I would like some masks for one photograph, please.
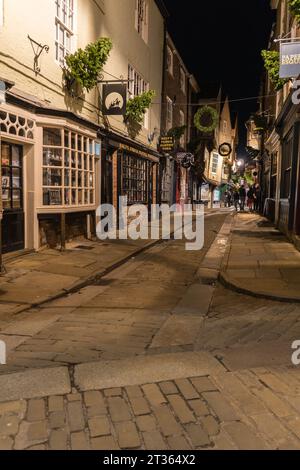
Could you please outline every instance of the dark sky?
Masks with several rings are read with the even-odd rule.
[[[259,94],[259,88],[263,67],[260,54],[261,49],[267,48],[273,21],[273,14],[270,8],[270,0],[163,0],[170,14],[168,22],[168,28],[177,48],[190,72],[194,74],[200,86],[204,87],[206,83],[220,81],[223,87],[223,91],[228,94],[231,100],[256,96]],[[239,113],[240,125],[241,153],[245,145],[245,128],[244,123],[252,112],[257,109],[257,100],[243,101],[236,103],[232,103],[233,109]]]

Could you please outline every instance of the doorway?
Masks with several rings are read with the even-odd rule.
[[[2,232],[2,252],[6,253],[24,249],[24,220],[23,197],[23,150],[22,146],[12,144],[5,142],[1,142],[1,149],[2,177],[2,199],[3,209]]]

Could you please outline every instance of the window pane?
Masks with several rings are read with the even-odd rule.
[[[44,149],[43,154],[43,164],[46,166],[62,166],[62,150],[60,149]]]
[[[82,171],[78,172],[78,187],[82,187],[83,183],[83,181],[82,172],[80,172]]]
[[[2,163],[2,167],[5,166],[9,166],[10,164],[10,149],[8,145],[2,144],[1,149],[1,155]]]
[[[67,148],[71,147],[70,146],[70,135],[69,131],[65,130],[64,133],[64,146]]]
[[[72,187],[76,187],[77,185],[76,171],[72,171]]]
[[[101,154],[101,144],[98,142],[96,142],[95,145],[95,154],[96,156],[100,156]]]
[[[61,170],[51,169],[52,168],[48,168],[43,170],[43,185],[46,186],[61,186],[62,184],[62,174]]]
[[[3,208],[6,209],[10,209],[11,207],[11,195],[10,190],[6,189],[3,189],[2,192],[2,198]]]
[[[47,146],[61,146],[61,131],[60,129],[44,128],[43,139],[43,144]]]
[[[8,169],[2,169],[2,188],[9,188],[10,186],[10,170]]]
[[[19,147],[13,146],[12,147],[12,166],[19,167],[20,167],[21,163],[21,158],[20,151]]]
[[[77,143],[78,141],[77,145],[77,149],[80,151],[82,151],[82,137],[80,136],[78,136]]]
[[[76,168],[76,152],[72,151],[71,166],[74,168]]]
[[[13,197],[12,204],[13,208],[21,208],[21,194],[20,190],[13,190]]]
[[[65,167],[70,167],[70,152],[69,150],[65,150],[64,153],[64,161],[65,163],[64,162]]]
[[[70,205],[71,203],[71,190],[67,189],[64,192],[64,204],[66,205]]]
[[[43,192],[43,204],[46,205],[61,205],[62,203],[62,197],[61,190],[51,189],[44,189]]]
[[[74,151],[76,148],[76,139],[75,134],[72,133],[71,136],[71,147]]]
[[[81,169],[82,167],[82,154],[80,154],[82,153],[78,154],[78,168]]]
[[[70,170],[65,170],[64,175],[64,184],[65,186],[69,186],[71,185]]]

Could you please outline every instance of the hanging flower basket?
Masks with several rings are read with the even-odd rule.
[[[210,133],[214,131],[218,125],[219,120],[219,116],[217,111],[215,108],[208,106],[203,106],[203,107],[199,109],[195,115],[194,120],[194,124],[196,128],[200,131],[204,133]]]

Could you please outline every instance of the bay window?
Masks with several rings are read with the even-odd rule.
[[[44,128],[43,139],[43,206],[86,206],[95,204],[95,157],[100,155],[100,143],[80,134],[65,129],[49,128]]]

